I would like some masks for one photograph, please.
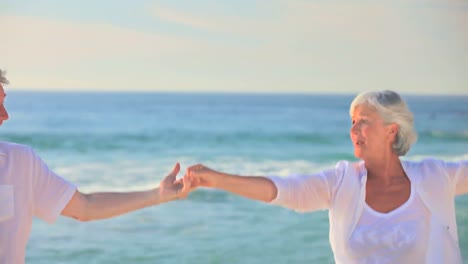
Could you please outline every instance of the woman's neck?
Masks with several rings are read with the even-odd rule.
[[[402,178],[406,178],[406,175],[401,164],[399,157],[394,153],[375,159],[369,160],[365,160],[365,166],[367,170],[367,175],[369,180],[375,180],[382,181],[389,184],[393,183],[394,181]]]

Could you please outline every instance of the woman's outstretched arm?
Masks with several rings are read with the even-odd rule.
[[[200,164],[189,167],[184,177],[184,196],[186,190],[191,191],[198,187],[207,187],[221,189],[250,199],[257,200],[280,206],[294,210],[298,212],[305,212],[325,209],[329,209],[334,194],[341,180],[348,165],[348,162],[339,162],[335,167],[317,173],[304,175],[302,174],[292,174],[287,177],[271,176],[259,177],[261,176],[239,176],[216,171],[206,167]]]
[[[224,173],[213,170],[200,164],[188,168],[185,176],[184,177],[184,182],[190,182],[190,189],[192,190],[198,187],[209,187],[223,190],[251,199],[266,202],[270,202],[276,198],[277,194],[277,188],[271,180],[265,177],[255,176],[241,176]]]

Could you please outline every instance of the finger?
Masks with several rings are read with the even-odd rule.
[[[192,184],[191,180],[188,176],[184,176],[183,181],[183,186],[181,191],[181,195],[182,195],[184,199],[188,194],[193,188],[192,189]]]
[[[193,179],[196,178],[197,172],[198,172],[196,168],[189,170],[188,175],[188,176]]]
[[[170,174],[165,178],[171,182],[175,182],[177,174],[179,173],[180,169],[180,164],[177,162],[174,167]]]
[[[185,176],[186,175],[190,175],[192,171],[192,169],[190,166],[189,168],[187,168]]]
[[[175,185],[180,184],[184,183],[183,182],[183,179],[181,178],[179,179],[177,179],[174,183]]]
[[[179,162],[176,162],[172,171],[172,173],[176,175],[178,174],[180,170],[180,166]]]

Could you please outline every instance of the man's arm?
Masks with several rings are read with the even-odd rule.
[[[118,193],[120,192],[109,192],[85,194],[77,191],[60,214],[82,221],[89,221],[109,218],[131,212],[146,207],[156,205],[174,200],[180,198],[185,198],[182,181],[176,181],[176,176],[180,169],[180,165],[177,163],[172,171],[161,183],[159,187],[146,191]]]

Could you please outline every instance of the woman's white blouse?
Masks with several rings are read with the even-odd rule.
[[[308,212],[318,210],[329,210],[330,232],[329,236],[336,263],[360,263],[355,259],[365,254],[356,247],[356,241],[360,239],[357,232],[365,232],[362,227],[370,222],[375,213],[371,213],[365,202],[366,191],[367,173],[364,162],[353,162],[341,161],[333,168],[309,175],[292,175],[288,177],[269,176],[277,188],[277,197],[270,203],[302,212]],[[401,240],[395,239],[390,235],[385,235],[386,240],[389,236],[395,240],[386,246],[387,252],[394,251],[402,258],[408,256],[405,252],[406,247],[399,247],[399,242],[404,241],[410,246],[422,247],[425,254],[423,263],[462,263],[461,252],[459,246],[455,211],[454,196],[468,193],[468,160],[450,162],[434,159],[426,159],[418,162],[408,161],[402,161],[402,165],[412,185],[412,193],[416,199],[411,199],[411,203],[417,203],[400,208],[407,211],[408,216],[415,217],[407,221],[418,221],[419,218],[424,219],[418,227],[426,225],[427,234],[423,234],[421,230],[415,230],[415,240],[411,246],[406,238]],[[408,229],[408,225],[398,225],[398,221],[405,220],[390,213],[391,219],[387,219],[386,224],[381,223],[374,225],[373,230],[381,225],[387,225],[385,231],[402,228]],[[372,243],[382,246],[388,241],[375,238]],[[373,257],[379,258],[385,250],[382,247],[380,252],[372,251]],[[409,263],[400,261],[391,261],[395,263]],[[426,211],[420,209],[422,203]],[[382,230],[374,232],[381,234]],[[426,215],[420,214],[428,211]],[[361,262],[372,263],[364,260]]]
[[[429,231],[429,212],[412,186],[409,199],[399,207],[388,213],[380,213],[364,203],[364,210],[352,234],[349,243],[350,251],[350,255],[354,263],[424,263]]]

